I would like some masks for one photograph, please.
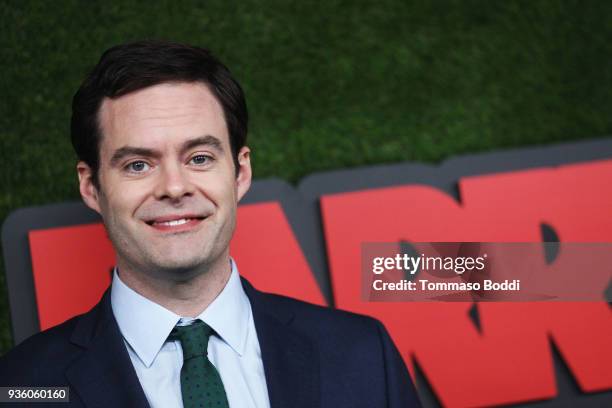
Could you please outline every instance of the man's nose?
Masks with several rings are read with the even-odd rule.
[[[184,196],[193,194],[195,188],[189,178],[188,172],[189,171],[179,164],[174,163],[161,166],[159,175],[159,179],[156,186],[155,195],[156,199],[169,199],[173,201],[179,200]]]

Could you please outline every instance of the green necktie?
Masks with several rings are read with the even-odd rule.
[[[207,349],[209,338],[214,332],[208,325],[200,320],[186,326],[176,326],[169,335],[169,340],[179,340],[182,346],[184,362],[181,371],[181,385],[183,404],[184,408],[228,408],[229,405],[223,384],[218,372],[208,358]]]

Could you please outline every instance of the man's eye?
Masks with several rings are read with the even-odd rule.
[[[149,165],[146,162],[142,161],[137,161],[130,163],[126,166],[129,172],[140,173],[145,171],[149,169]]]
[[[192,164],[199,165],[207,164],[211,159],[209,156],[200,154],[201,155],[196,155],[192,157],[190,161]]]

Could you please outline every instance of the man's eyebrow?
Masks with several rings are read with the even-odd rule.
[[[110,160],[111,166],[115,166],[122,160],[126,157],[131,156],[157,157],[162,156],[159,152],[153,149],[137,147],[129,146],[125,146],[116,150],[112,156]]]
[[[146,148],[130,146],[124,146],[115,151],[110,160],[111,166],[115,166],[126,157],[131,156],[137,156],[158,158],[161,157],[161,153],[157,150]],[[218,138],[211,135],[204,135],[184,142],[181,148],[181,153],[182,153],[195,147],[202,146],[209,146],[215,149],[220,153],[224,151],[222,143]]]
[[[184,152],[198,146],[209,146],[213,148],[219,152],[219,153],[223,153],[224,149],[221,140],[214,136],[210,135],[206,135],[198,137],[189,140],[185,142],[181,148],[181,152]]]

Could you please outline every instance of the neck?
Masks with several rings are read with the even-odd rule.
[[[182,317],[196,317],[202,313],[219,294],[227,283],[231,274],[231,268],[228,254],[221,256],[219,260],[210,265],[204,270],[200,271],[193,277],[186,280],[178,280],[145,272],[137,268],[131,267],[118,259],[118,272],[123,283],[141,295]]]

